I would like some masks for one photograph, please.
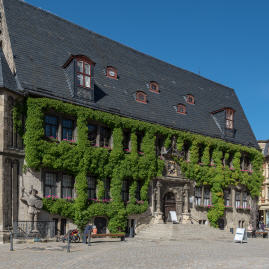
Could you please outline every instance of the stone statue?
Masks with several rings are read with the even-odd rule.
[[[38,192],[38,191],[31,186],[31,191],[30,189],[29,194],[25,192],[25,190],[26,189],[22,188],[22,192],[21,201],[22,201],[27,204],[28,208],[28,216],[29,220],[31,223],[31,231],[34,232],[38,232],[37,228],[37,224],[38,214],[40,213],[40,209],[43,207],[43,203],[40,197],[37,196]]]

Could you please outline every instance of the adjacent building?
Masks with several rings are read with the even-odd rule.
[[[258,143],[262,151],[262,153],[264,157],[263,170],[264,180],[262,185],[261,194],[259,200],[259,220],[264,222],[265,226],[269,228],[269,150],[268,152],[269,144],[269,140],[259,140]]]
[[[180,223],[203,224],[210,222],[212,226],[224,228],[245,227],[250,222],[262,181],[262,158],[254,135],[234,90],[195,74],[149,56],[65,20],[45,11],[18,0],[1,0],[0,105],[0,218],[1,241],[6,240],[9,226],[18,225],[32,219],[39,222],[54,221],[56,228],[61,234],[74,225],[82,229],[88,223],[96,223],[99,232],[127,232],[144,224],[170,221],[169,212],[174,210]],[[30,191],[32,196],[35,188],[43,202],[43,206],[39,213],[40,204],[25,202],[25,198]]]

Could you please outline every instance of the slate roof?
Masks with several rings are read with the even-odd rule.
[[[210,136],[222,138],[235,143],[258,146],[254,135],[234,90],[187,71],[144,54],[65,20],[45,11],[18,0],[4,0],[5,13],[17,70],[17,76],[23,88],[41,95],[60,98],[67,101],[78,102],[82,105],[102,110],[114,111],[122,115],[160,124],[177,129],[185,130]],[[76,55],[80,54],[88,57],[95,62],[95,85],[100,97],[94,102],[85,102],[74,100],[68,85],[64,70],[62,66],[72,54]],[[224,107],[231,107],[236,110],[234,126],[237,130],[235,138],[224,138],[210,113]],[[106,66],[113,66],[118,69],[119,80],[110,79],[105,76],[105,70]],[[148,104],[143,104],[135,101],[134,95],[137,90],[144,91],[148,96]],[[147,85],[151,81],[158,81],[160,89],[160,94],[150,92]],[[187,115],[177,114],[174,108],[179,102],[187,105]],[[187,104],[184,98],[185,94],[192,94],[195,98],[195,105]]]
[[[14,77],[9,67],[5,57],[1,48],[0,49],[0,87],[5,88],[7,88],[13,90],[18,90],[16,81],[16,77]]]

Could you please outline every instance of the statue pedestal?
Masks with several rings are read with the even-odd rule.
[[[161,212],[157,212],[156,214],[155,212],[155,216],[154,223],[157,224],[163,224],[164,223],[163,218],[163,216]]]
[[[191,222],[190,213],[182,213],[182,219],[181,223],[184,224],[191,224]]]

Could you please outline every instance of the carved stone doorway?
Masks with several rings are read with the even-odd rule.
[[[175,195],[171,192],[169,192],[165,194],[163,201],[163,210],[164,216],[163,214],[164,220],[164,222],[167,222],[169,218],[169,211],[176,211],[176,204]]]

